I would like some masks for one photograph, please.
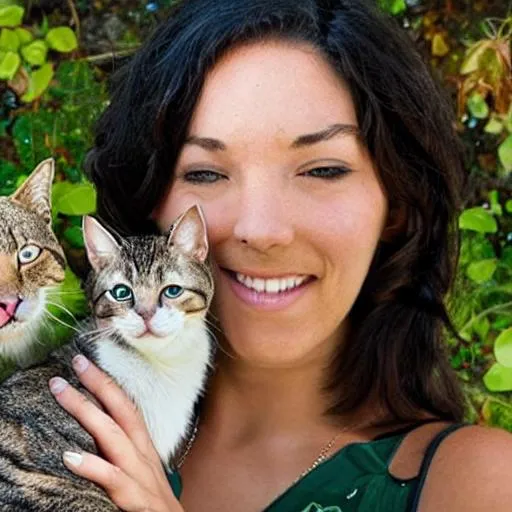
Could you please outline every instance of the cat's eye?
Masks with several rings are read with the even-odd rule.
[[[181,287],[177,285],[171,285],[164,289],[163,293],[164,295],[165,296],[169,298],[174,299],[178,297],[183,293],[184,289]]]
[[[38,246],[34,245],[25,245],[18,253],[18,259],[21,264],[26,264],[30,263],[34,261],[38,258],[42,251]]]
[[[125,285],[120,284],[113,287],[110,291],[110,293],[115,300],[121,302],[131,300],[133,297],[133,292],[129,287]]]

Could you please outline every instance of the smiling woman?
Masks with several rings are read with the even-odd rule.
[[[455,272],[457,195],[464,178],[462,159],[449,108],[406,36],[391,22],[364,0],[250,0],[187,0],[178,2],[170,17],[114,80],[111,102],[98,124],[96,142],[85,165],[98,190],[98,215],[121,232],[165,231],[186,208],[200,203],[206,218],[215,290],[210,319],[219,331],[215,364],[190,437],[170,482],[181,503],[169,499],[167,482],[151,456],[136,449],[147,434],[116,437],[106,425],[94,430],[104,444],[120,443],[119,449],[130,455],[120,468],[86,453],[68,468],[104,486],[113,501],[125,510],[224,510],[290,512],[318,510],[368,511],[509,510],[512,496],[503,476],[512,470],[512,442],[509,435],[488,428],[461,427],[464,399],[443,350],[443,331],[451,325],[443,302]],[[126,433],[141,422],[134,412],[127,413],[127,399],[92,365],[80,377]],[[106,421],[68,388],[57,396],[60,403],[84,424]]]
[[[326,61],[307,45],[271,41],[244,45],[228,53],[208,75],[189,126],[189,136],[178,158],[169,192],[153,213],[160,229],[166,229],[181,211],[196,203],[203,207],[208,222],[216,285],[216,295],[213,312],[221,324],[223,341],[242,361],[271,367],[301,364],[332,354],[340,343],[340,332],[345,330],[347,315],[361,288],[386,222],[387,200],[370,155],[358,136],[356,112],[347,87]],[[280,291],[281,280],[286,280],[285,291]],[[288,279],[293,280],[293,287],[287,288]]]

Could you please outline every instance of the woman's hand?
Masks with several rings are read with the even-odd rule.
[[[50,388],[59,404],[78,421],[93,436],[100,451],[107,460],[92,454],[67,452],[63,455],[64,463],[70,471],[94,482],[105,489],[110,498],[118,507],[127,512],[177,512],[183,510],[173,494],[158,455],[153,445],[143,419],[133,403],[114,381],[83,356],[79,355],[73,359],[73,367],[81,382],[105,408],[104,412],[59,376],[50,380]]]

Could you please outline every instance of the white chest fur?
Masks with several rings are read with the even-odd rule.
[[[137,351],[124,348],[110,339],[101,340],[96,343],[98,360],[99,365],[117,381],[142,412],[154,444],[163,462],[168,463],[169,457],[175,450],[189,427],[194,404],[203,388],[210,356],[210,341],[203,319],[196,317],[187,320],[186,325],[181,334],[169,340],[168,350],[160,348],[157,354],[146,349],[144,355]]]

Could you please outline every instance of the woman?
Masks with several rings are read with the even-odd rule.
[[[457,428],[463,417],[463,398],[442,348],[442,327],[450,326],[442,300],[453,278],[455,256],[455,219],[463,171],[450,111],[405,35],[363,1],[277,0],[185,0],[116,78],[111,104],[98,124],[96,144],[86,165],[99,193],[98,214],[123,233],[165,228],[187,207],[199,202],[207,219],[216,286],[213,314],[220,331],[216,364],[179,472],[170,479],[181,503],[176,502],[141,420],[120,390],[86,360],[76,361],[81,380],[104,405],[111,418],[68,387],[56,397],[105,447],[105,460],[89,454],[66,454],[69,469],[102,485],[123,511],[232,510],[433,511],[510,510],[512,499],[508,478],[512,467],[512,439],[507,433],[479,427]]]

